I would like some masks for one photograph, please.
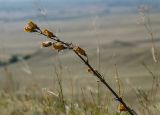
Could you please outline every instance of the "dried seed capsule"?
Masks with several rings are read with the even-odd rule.
[[[53,44],[52,43],[51,41],[44,41],[46,42],[42,42],[41,46],[42,44],[42,47],[49,47]]]
[[[75,46],[77,47],[74,47],[74,51],[75,51],[79,54],[85,56],[87,56],[85,50],[79,47],[79,46]]]
[[[39,28],[36,24],[31,21],[30,22],[29,21],[27,25],[24,29],[24,31],[27,32],[36,32],[36,29],[40,30],[39,29]]]
[[[47,36],[49,38],[56,37],[54,34],[47,29],[44,29],[43,34]]]
[[[33,28],[29,27],[25,27],[24,30],[26,32],[33,32],[35,30]]]
[[[65,49],[66,47],[60,42],[56,42],[54,43],[53,44],[53,48],[57,50],[58,50],[58,52]]]
[[[118,106],[118,110],[119,112],[124,111],[126,111],[126,109],[123,104],[120,103]]]
[[[28,22],[28,26],[29,26],[35,29],[39,29],[39,28],[36,24],[31,21]]]

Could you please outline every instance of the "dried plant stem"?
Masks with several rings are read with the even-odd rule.
[[[119,76],[117,66],[115,63],[115,67],[116,79],[118,90],[119,95],[123,96],[123,94],[121,94],[121,85]]]
[[[83,57],[76,52],[74,50],[75,54],[77,54],[78,57],[83,61],[85,65],[89,67],[95,76],[107,87],[116,98],[119,102],[123,104],[127,111],[132,115],[134,115],[132,111],[123,100],[119,95],[118,97],[118,95],[109,85],[105,80],[101,74],[97,71],[94,70],[92,66],[88,63],[89,62],[84,59],[83,58]]]
[[[97,81],[97,92],[98,90],[97,95],[97,101],[98,109],[97,107],[98,111],[99,115],[101,111],[100,110],[101,103],[100,98],[101,98],[100,91],[100,85],[101,85],[99,81]]]
[[[96,106],[96,102],[95,101],[93,92],[90,90],[90,94],[92,99],[93,105]]]
[[[63,108],[63,110],[65,114],[66,115],[66,111],[65,104],[66,103],[64,99],[63,90],[62,85],[62,81],[61,77],[58,72],[55,66],[55,71],[58,83],[59,88],[58,91],[59,95]]]
[[[155,88],[154,90],[156,83],[156,79],[157,81],[156,77],[157,78],[155,74],[154,76],[154,74],[147,65],[143,62],[142,63],[142,64],[144,67],[149,73],[152,77],[152,81],[151,92],[150,91],[152,99],[154,99],[154,95],[155,97],[154,92]]]
[[[52,39],[58,42],[60,42],[65,45],[69,47],[67,48],[72,50],[73,51],[75,51],[74,52],[81,60],[87,67],[88,65],[88,67],[99,80],[107,87],[116,98],[118,102],[119,101],[122,105],[123,104],[127,111],[132,115],[134,115],[134,113],[132,111],[123,100],[110,86],[105,80],[101,74],[97,71],[94,69],[93,68],[89,63],[89,61],[84,59],[79,53],[74,50],[73,49],[73,47],[72,43],[68,43],[64,42],[59,39],[58,38],[58,37]],[[40,34],[44,35],[41,31]]]
[[[102,72],[101,71],[101,66],[100,59],[101,57],[100,54],[101,56],[100,51],[100,42],[98,40],[97,53],[97,65],[98,71]]]
[[[131,115],[136,115],[133,113],[133,109],[132,111],[123,100],[111,87],[105,80],[101,74],[91,66],[88,60],[88,57],[84,50],[80,48],[80,49],[83,53],[83,54],[80,52],[76,52],[78,51],[74,50],[74,45],[71,43],[64,42],[60,40],[57,36],[53,35],[53,33],[52,33],[47,30],[46,30],[48,33],[48,35],[42,32],[40,28],[35,24],[32,22],[28,23],[30,24],[29,26],[25,28],[25,31],[30,32],[36,32],[40,33],[40,34],[45,36],[51,39],[52,40],[57,41],[55,42],[59,42],[64,45],[65,45],[66,49],[69,49],[73,51],[81,60],[90,70],[100,81],[101,82],[105,85],[116,98],[116,100],[120,102],[126,109]],[[61,92],[63,92],[62,90],[62,86],[61,88],[60,86],[60,93],[64,94]],[[62,96],[62,100],[64,103],[63,96],[63,95]],[[61,87],[61,82],[59,82],[59,84]],[[85,55],[85,59],[84,57]],[[38,30],[35,30],[36,29]]]
[[[144,27],[149,35],[151,39],[151,49],[152,57],[155,63],[159,62],[158,61],[158,57],[157,55],[156,46],[154,41],[154,37],[153,30],[151,25],[151,21],[149,15],[149,11],[147,12],[145,8],[142,7],[140,10],[140,14],[143,20],[142,24],[143,24]]]
[[[83,88],[81,88],[82,98],[82,100],[84,104],[84,110],[87,115],[87,105],[86,96],[85,96]]]

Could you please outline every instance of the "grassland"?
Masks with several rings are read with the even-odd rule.
[[[58,53],[50,49],[41,49],[40,45],[42,41],[45,41],[44,37],[40,36],[40,35],[24,33],[23,28],[26,22],[13,22],[5,23],[0,22],[2,26],[0,37],[1,40],[0,45],[0,59],[4,61],[16,54],[25,55],[31,54],[31,58],[27,60],[21,60],[14,64],[8,65],[6,71],[3,66],[0,69],[0,87],[1,85],[0,108],[1,114],[8,115],[12,113],[13,115],[26,114],[46,114],[50,115],[51,114],[44,111],[54,111],[54,114],[60,114],[63,110],[63,106],[54,105],[54,99],[50,98],[50,94],[43,91],[45,88],[56,93],[57,95],[59,89],[57,81],[56,71],[62,79],[63,94],[69,104],[78,103],[82,112],[78,112],[76,109],[74,114],[92,114],[98,114],[93,106],[97,96],[97,80],[91,73],[87,73],[87,69],[76,56],[71,51],[66,51]],[[87,51],[91,64],[98,69],[97,60],[97,48],[99,45],[100,51],[100,71],[110,85],[117,91],[115,75],[116,77],[115,68],[116,63],[119,75],[124,87],[124,98],[129,105],[133,107],[136,111],[140,111],[141,106],[135,94],[135,90],[138,88],[142,88],[146,92],[150,91],[152,85],[153,77],[148,70],[147,71],[143,64],[144,62],[154,75],[159,77],[159,63],[154,63],[151,52],[151,46],[150,37],[141,24],[138,24],[140,17],[136,14],[132,14],[128,15],[113,15],[96,17],[87,17],[78,19],[58,21],[53,21],[43,22],[37,21],[37,24],[41,25],[42,28],[47,27],[58,35],[62,40],[70,42],[70,41],[83,47]],[[116,106],[117,103],[112,100],[112,97],[109,92],[102,84],[100,87],[101,100],[101,104],[108,105],[102,107],[104,111],[110,110],[106,114],[114,113],[117,111]],[[159,14],[152,14],[150,17],[157,49],[159,58],[160,53],[159,50],[159,33],[160,27]],[[159,103],[158,92],[153,103],[155,104],[158,109],[155,111],[160,111],[158,108]],[[83,90],[86,100],[92,100],[86,103],[81,102],[83,99]],[[103,103],[106,94],[109,102]],[[87,112],[85,113],[85,103],[87,106]],[[91,98],[93,94],[94,98]],[[50,99],[52,103],[49,103]],[[95,107],[98,107],[97,103]],[[49,96],[49,98],[45,95]]]

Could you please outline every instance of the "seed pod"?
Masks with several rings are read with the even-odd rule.
[[[118,106],[118,110],[119,112],[124,111],[126,111],[126,109],[123,104],[120,103]]]
[[[53,48],[56,50],[58,50],[58,52],[65,49],[66,47],[60,42],[56,42],[54,43],[53,44]]]
[[[42,44],[42,47],[49,47],[53,44],[52,43],[51,41],[44,41],[46,42],[42,42],[41,46]]]
[[[33,32],[35,30],[33,28],[29,27],[25,27],[24,30],[26,32]]]
[[[28,22],[28,26],[29,26],[35,29],[39,29],[39,28],[36,24],[31,21]]]
[[[27,32],[36,32],[37,30],[36,29],[40,30],[39,29],[39,28],[36,24],[31,21],[30,22],[29,21],[27,25],[24,29],[24,31]]]
[[[77,47],[74,47],[74,51],[75,51],[79,54],[85,56],[87,56],[85,50],[79,47],[79,46],[75,46]]]
[[[47,29],[44,29],[43,34],[49,38],[56,37],[54,34]]]

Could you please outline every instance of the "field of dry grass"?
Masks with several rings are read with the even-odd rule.
[[[41,41],[45,41],[44,37],[37,34],[30,34],[22,32],[26,22],[12,22],[6,23],[0,22],[1,27],[0,34],[0,60],[4,61],[8,59],[13,55],[28,55],[32,56],[27,60],[21,60],[16,63],[8,65],[5,71],[3,66],[0,69],[0,84],[1,88],[0,111],[3,110],[3,114],[7,113],[6,109],[9,108],[13,113],[13,115],[20,115],[13,112],[15,110],[20,106],[20,108],[26,107],[29,112],[33,110],[29,106],[36,101],[33,109],[35,112],[39,106],[39,111],[45,110],[45,106],[37,101],[41,99],[46,101],[42,90],[46,88],[56,93],[58,88],[56,73],[57,70],[62,79],[63,92],[66,100],[71,100],[83,99],[82,90],[83,89],[87,98],[91,91],[95,95],[97,95],[97,79],[91,74],[87,73],[87,69],[76,56],[71,51],[66,51],[58,53],[50,49],[40,48]],[[132,106],[136,111],[142,111],[137,108],[140,106],[134,90],[141,87],[146,92],[150,90],[152,86],[153,77],[151,73],[159,77],[159,62],[155,64],[152,57],[150,37],[146,31],[143,25],[139,24],[139,15],[133,14],[127,15],[114,15],[94,17],[89,17],[77,19],[58,21],[52,21],[44,22],[36,21],[42,28],[47,27],[58,35],[62,40],[82,46],[86,51],[90,59],[90,63],[96,68],[98,69],[97,60],[97,48],[99,45],[100,51],[100,60],[99,64],[100,66],[99,70],[105,78],[108,83],[117,91],[115,75],[116,77],[115,68],[116,63],[119,75],[124,87],[124,98],[130,106]],[[159,58],[160,55],[159,48],[160,39],[159,41],[159,33],[160,27],[159,14],[151,14],[150,16],[155,40]],[[6,93],[3,94],[3,90],[10,87],[5,83],[9,83],[15,92],[16,96],[13,96]],[[103,99],[107,93],[110,97],[109,91],[101,84],[100,91]],[[159,104],[158,92],[153,103],[158,106]],[[112,112],[115,107],[112,107],[115,103],[109,108]],[[42,97],[35,99],[37,95],[42,95]],[[29,95],[28,99],[22,94]],[[19,104],[14,110],[15,103]],[[9,75],[12,79],[8,81],[8,77]],[[143,63],[150,69],[147,70]],[[19,95],[23,100],[19,100]],[[6,101],[2,101],[4,96]],[[24,100],[24,103],[19,103]],[[157,112],[160,111],[158,107]],[[90,106],[92,107],[93,102]]]

